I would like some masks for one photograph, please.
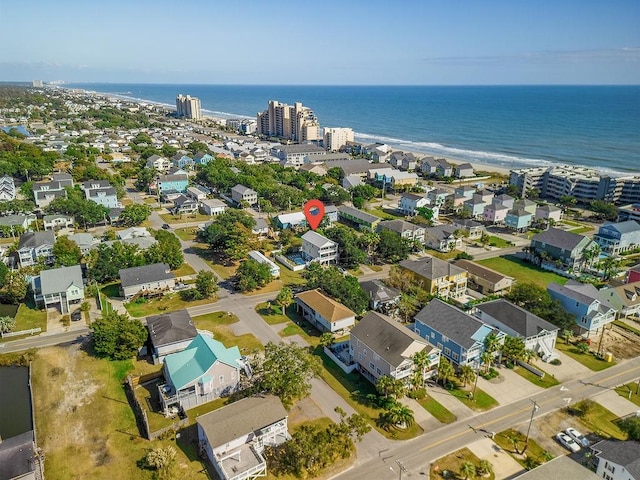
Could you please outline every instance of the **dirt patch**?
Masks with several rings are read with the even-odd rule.
[[[318,406],[311,398],[307,397],[298,401],[291,409],[288,416],[288,425],[293,426],[298,425],[302,423],[320,418],[325,416]]]
[[[602,339],[602,352],[612,352],[614,359],[623,359],[634,358],[640,355],[640,336],[634,334],[623,330],[613,324],[612,329],[606,329]],[[601,339],[598,337],[592,340],[592,348],[597,348]]]

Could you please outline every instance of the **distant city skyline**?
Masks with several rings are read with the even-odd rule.
[[[614,0],[607,2],[593,0],[533,1],[494,0],[458,2],[408,0],[395,4],[384,0],[307,2],[247,0],[241,4],[187,0],[178,4],[167,0],[84,2],[78,0],[9,2],[0,0],[0,40],[5,47],[0,54],[0,81],[59,80],[73,82],[295,85],[493,85],[516,84],[640,84],[640,3],[636,0]]]

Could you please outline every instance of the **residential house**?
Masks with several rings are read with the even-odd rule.
[[[600,292],[591,284],[583,284],[570,279],[565,285],[560,285],[554,282],[547,284],[547,290],[552,298],[560,301],[564,309],[575,317],[576,325],[588,336],[596,332],[601,328],[614,321],[616,317],[616,311],[607,304],[602,298]]]
[[[618,286],[605,287],[599,291],[600,296],[610,307],[619,312],[619,315],[623,317],[640,317],[640,281],[636,281]]]
[[[185,193],[187,189],[188,185],[188,177],[185,175],[159,175],[157,182],[157,190],[160,195],[163,195],[169,192]]]
[[[265,264],[269,266],[271,276],[275,278],[280,278],[280,267],[260,252],[255,250],[248,252],[248,256],[260,264]]]
[[[200,165],[202,166],[207,165],[210,161],[214,159],[214,157],[208,153],[204,153],[200,152],[194,156],[194,162],[196,165]]]
[[[340,220],[357,225],[359,229],[374,231],[381,220],[381,218],[358,209],[347,205],[342,205],[338,207],[338,216]]]
[[[10,176],[5,175],[0,178],[0,201],[10,201],[15,199],[16,195],[16,190],[13,178]]]
[[[313,144],[299,144],[283,145],[277,144],[272,149],[271,154],[280,159],[282,164],[288,164],[293,167],[297,168],[306,163],[321,162],[326,154],[324,149]]]
[[[21,235],[18,243],[17,254],[20,267],[24,267],[34,265],[41,259],[48,264],[52,263],[54,259],[52,249],[55,242],[55,236],[54,232],[49,230],[41,232],[28,232]]]
[[[418,167],[419,159],[410,152],[406,152],[403,156],[400,164],[396,167],[402,170],[411,172],[415,171]]]
[[[301,237],[302,241],[301,253],[306,262],[318,262],[322,264],[337,263],[339,256],[338,247],[337,243],[315,232],[310,230]]]
[[[345,334],[355,323],[355,313],[340,303],[325,295],[318,289],[298,293],[295,297],[296,308],[299,315],[305,319],[312,325],[321,332],[327,332]]]
[[[35,461],[39,454],[35,449],[36,447],[34,430],[28,430],[22,433],[3,438],[0,444],[0,478],[8,480],[35,480],[42,477],[39,471],[36,474],[36,468],[40,468],[41,463]],[[14,392],[5,389],[2,393],[6,393],[6,398],[11,401],[10,395]],[[25,408],[25,412],[31,412],[33,407],[29,406]]]
[[[309,163],[311,164],[306,164],[301,166],[300,169],[301,170],[321,176],[325,176],[327,174],[327,170],[323,165],[319,165],[313,164]]]
[[[513,337],[520,338],[524,341],[526,349],[536,352],[546,363],[558,358],[554,350],[558,333],[558,327],[518,306],[502,299],[492,301],[479,304],[473,309],[473,314],[483,322],[498,329],[507,335]]]
[[[91,250],[98,247],[101,243],[100,239],[96,238],[90,233],[81,232],[73,234],[67,236],[67,238],[73,242],[79,247],[82,254],[87,256]]]
[[[632,283],[638,281],[640,281],[640,264],[637,264],[628,268],[626,279],[626,283]]]
[[[135,238],[146,237],[152,237],[151,233],[144,227],[131,227],[126,229],[117,231],[116,234],[119,240],[126,240]]]
[[[544,255],[550,259],[559,261],[567,268],[573,270],[579,270],[584,262],[583,253],[593,245],[593,241],[582,235],[577,234],[554,228],[550,228],[531,237],[530,253],[537,256]],[[543,267],[547,259],[541,257]]]
[[[351,330],[349,342],[350,353],[360,372],[366,379],[375,384],[381,376],[387,376],[408,382],[416,369],[413,359],[417,353],[425,352],[428,357],[428,362],[422,373],[424,380],[432,377],[436,372],[440,357],[440,350],[433,347],[405,326],[382,314],[375,312],[370,312]]]
[[[387,221],[381,221],[377,227],[377,232],[381,232],[384,230],[390,231],[411,242],[418,242],[422,245],[424,241],[425,233],[425,228],[403,220],[391,220]]]
[[[504,341],[505,334],[437,298],[432,300],[416,315],[414,328],[416,333],[431,345],[439,349],[444,357],[448,360],[457,368],[467,364],[478,368],[481,362],[481,356],[484,351],[484,343],[487,336],[492,333],[496,335],[499,343]]]
[[[494,201],[494,202],[485,206],[483,212],[483,221],[495,224],[502,224],[505,220],[508,213],[510,209],[507,205]]]
[[[487,204],[487,203],[481,195],[474,194],[472,198],[463,202],[463,210],[468,212],[471,218],[478,219],[483,218],[484,210]]]
[[[486,233],[486,228],[480,223],[476,221],[469,219],[453,219],[453,226],[456,230],[460,230],[466,233],[466,237],[470,239],[477,239],[481,238],[484,233]]]
[[[176,166],[170,166],[164,173],[167,175],[171,175],[188,176],[188,171],[183,169]]]
[[[304,228],[308,226],[304,212],[291,212],[293,213],[281,214],[275,217],[276,226],[284,230],[292,228]]]
[[[37,217],[32,214],[25,215],[19,214],[11,214],[9,215],[0,216],[0,226],[7,227],[8,230],[11,230],[13,236],[15,233],[15,228],[18,227],[22,228],[25,231],[30,229],[32,223],[37,221]]]
[[[429,227],[425,229],[424,238],[424,245],[430,248],[443,252],[448,252],[452,250],[461,249],[462,247],[462,238],[456,238],[455,231],[456,229],[450,225],[442,225],[434,227]]]
[[[149,331],[149,338],[151,349],[151,355],[155,364],[162,362],[167,355],[182,351],[188,347],[198,334],[188,311],[185,309],[177,311],[147,317],[147,328]]]
[[[188,196],[193,199],[197,201],[201,201],[206,199],[207,197],[207,192],[203,191],[201,188],[194,186],[190,187],[187,187],[186,194]]]
[[[438,188],[431,190],[427,193],[427,197],[430,201],[431,205],[442,207],[449,196],[450,197],[452,195],[450,191],[443,189]]]
[[[81,188],[85,194],[85,198],[108,208],[119,208],[121,205],[118,199],[116,190],[110,184],[108,180],[91,180],[82,183]]]
[[[200,211],[204,214],[212,216],[216,216],[226,211],[227,207],[226,203],[225,203],[218,199],[206,199],[200,201]]]
[[[598,476],[593,472],[567,455],[560,455],[552,459],[552,460],[516,476],[512,480],[568,480],[572,479],[589,480],[600,480],[603,478]]]
[[[323,222],[324,222],[326,218],[327,223],[331,224],[338,221],[338,209],[336,206],[332,205],[325,205],[325,212],[323,220]]]
[[[216,477],[222,480],[237,480],[254,479],[267,476],[267,461],[263,455],[265,446],[278,446],[291,438],[288,432],[287,413],[278,397],[273,396],[257,397],[247,397],[208,413],[197,417],[198,444],[200,451],[205,452],[216,472]]]
[[[250,206],[254,205],[258,203],[258,196],[257,192],[249,188],[239,184],[238,184],[231,189],[231,197],[234,202],[239,205],[243,202],[247,203]]]
[[[171,290],[175,287],[175,276],[171,271],[169,265],[162,263],[128,268],[119,270],[119,275],[121,282],[121,294],[125,299],[129,299],[139,293],[164,293]]]
[[[433,157],[423,157],[420,162],[420,169],[424,177],[425,176],[432,176],[436,175],[437,168],[439,164],[438,160]]]
[[[490,203],[495,199],[494,194],[491,190],[483,189],[478,189],[474,194],[474,195],[486,203]]]
[[[240,351],[237,346],[227,348],[220,342],[207,335],[199,333],[184,350],[164,356],[164,376],[166,383],[158,386],[159,390],[162,409],[166,412],[170,412],[174,407],[188,410],[221,397],[229,395],[238,389],[240,378],[240,371],[242,367]]]
[[[194,164],[195,164],[194,159],[190,157],[184,153],[178,153],[173,156],[171,162],[173,166],[183,169],[187,170],[193,168]]]
[[[510,209],[514,207],[514,203],[515,201],[514,197],[511,196],[507,194],[499,194],[501,195],[497,195],[493,198],[492,202],[496,202],[501,204],[509,208]]]
[[[472,177],[475,175],[473,166],[469,163],[464,163],[456,166],[454,172],[454,177],[459,178],[465,178]]]
[[[199,204],[198,201],[184,195],[180,195],[173,201],[174,205],[173,212],[175,215],[186,214],[192,214],[197,212],[199,208]]]
[[[615,255],[640,248],[640,224],[632,220],[615,223],[607,223],[599,227],[598,233],[593,236],[593,240],[601,247],[602,251]]]
[[[431,204],[428,198],[424,196],[412,193],[407,192],[403,192],[401,195],[398,207],[398,210],[403,214],[412,216],[416,214],[418,208],[427,207]]]
[[[516,231],[521,232],[529,228],[532,222],[533,218],[532,214],[528,211],[520,208],[515,208],[508,211],[505,217],[504,222],[506,227]]]
[[[364,183],[364,182],[360,176],[355,174],[351,175],[350,175],[343,177],[341,185],[345,190],[349,190],[354,187],[365,184]]]
[[[47,182],[35,183],[32,188],[34,196],[34,200],[37,207],[44,208],[57,198],[66,198],[67,194],[65,187],[61,182],[53,181],[51,182]]]
[[[468,287],[484,295],[501,294],[505,294],[509,292],[515,280],[513,278],[479,264],[468,260],[461,259],[453,263],[468,272]]]
[[[457,298],[465,293],[467,286],[467,271],[450,263],[431,256],[427,256],[418,260],[405,260],[400,262],[399,265],[410,277],[431,295],[437,295],[443,298]]]
[[[167,159],[161,156],[154,154],[147,159],[146,166],[148,168],[152,168],[160,172],[163,172],[170,168],[171,162]]]
[[[417,184],[418,178],[417,174],[398,170],[391,168],[385,168],[375,169],[371,168],[370,173],[375,184],[384,189],[387,190],[395,191],[401,188],[413,187]]]
[[[42,308],[47,309],[53,307],[57,307],[62,314],[66,314],[70,313],[71,305],[81,303],[84,299],[84,286],[81,267],[78,264],[73,266],[64,267],[48,270],[42,270],[39,275],[32,277],[32,290],[35,303]]]
[[[560,222],[562,218],[562,210],[554,205],[550,204],[546,204],[537,207],[535,213],[535,220],[543,220],[548,222],[552,221],[556,223]]]
[[[522,209],[530,213],[532,216],[535,215],[537,207],[538,207],[536,202],[530,200],[525,198],[526,199],[519,199],[514,201],[513,205],[513,209]]]
[[[461,185],[457,187],[456,187],[453,193],[457,196],[465,197],[467,199],[471,199],[475,193],[476,192],[476,188],[470,185]]]
[[[598,462],[596,470],[596,474],[599,478],[607,480],[640,480],[640,442],[632,440],[621,441],[615,440],[602,440],[591,447],[591,449]]]
[[[108,213],[106,217],[111,225],[118,223],[120,221],[120,217],[122,213],[124,210],[124,208],[110,208]]]
[[[74,228],[74,218],[70,216],[62,214],[43,215],[43,226],[44,230],[56,230],[64,228]]]
[[[74,183],[72,175],[67,173],[56,173],[52,174],[52,181],[55,182],[59,183],[62,187],[73,187]]]
[[[266,220],[262,218],[255,218],[255,224],[252,228],[252,234],[260,236],[264,236],[268,235],[269,231],[269,226]]]
[[[395,309],[400,300],[401,294],[400,290],[386,285],[379,280],[360,281],[360,286],[367,294],[369,298],[369,308],[384,313],[388,313]]]
[[[438,164],[436,168],[436,176],[441,177],[451,177],[453,174],[453,166],[445,159],[438,159]]]

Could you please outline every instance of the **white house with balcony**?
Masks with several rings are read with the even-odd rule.
[[[71,305],[81,303],[84,299],[84,286],[81,267],[78,264],[73,266],[41,271],[39,275],[32,278],[32,288],[35,304],[41,306],[46,309],[54,306],[58,308],[62,314],[69,314]]]
[[[307,262],[317,262],[324,264],[336,263],[338,259],[338,244],[327,238],[313,231],[308,231],[301,237],[302,241],[302,246],[301,251],[302,255]]]

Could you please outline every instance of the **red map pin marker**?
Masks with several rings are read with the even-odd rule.
[[[312,199],[305,203],[303,208],[304,214],[308,223],[312,230],[316,230],[320,224],[323,218],[325,211],[324,205],[321,201],[316,199]]]

